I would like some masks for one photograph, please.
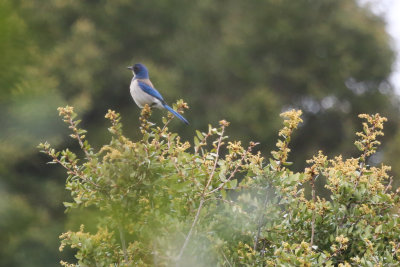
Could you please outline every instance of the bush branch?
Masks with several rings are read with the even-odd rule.
[[[214,175],[219,158],[219,152],[222,142],[225,127],[223,124],[220,136],[218,140],[218,143],[216,151],[216,157],[214,163],[213,168],[210,174],[207,182],[201,194],[201,197],[198,209],[197,210],[194,220],[182,246],[180,251],[177,257],[177,262],[180,260],[187,245],[192,235],[193,230],[197,223],[198,222],[200,213],[202,208],[205,201],[206,193],[206,191],[211,182]]]

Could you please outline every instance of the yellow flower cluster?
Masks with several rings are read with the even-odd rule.
[[[105,114],[105,118],[112,120],[110,121],[114,121],[118,118],[118,114],[114,111],[110,109],[109,109],[106,115]]]
[[[144,134],[150,129],[151,124],[148,120],[150,117],[152,113],[150,106],[146,104],[141,111],[141,115],[139,119],[141,124],[141,133]]]
[[[233,153],[238,154],[242,153],[244,149],[241,145],[241,141],[236,141],[232,142],[228,142],[228,144],[227,148]]]
[[[300,182],[304,182],[302,183],[309,181],[314,177],[318,176],[320,173],[320,168],[321,170],[326,166],[327,162],[327,156],[323,155],[322,151],[319,151],[317,156],[313,156],[313,158],[309,160],[305,161],[309,164],[313,164],[309,167],[304,169],[306,170],[304,172],[305,174],[304,179]]]
[[[387,118],[380,116],[378,112],[376,115],[360,114],[358,118],[364,119],[368,122],[362,122],[363,128],[363,132],[358,132],[355,134],[361,138],[354,143],[363,153],[361,158],[364,162],[367,157],[375,153],[376,147],[381,143],[375,139],[379,136],[384,136],[383,129],[383,123],[387,121]]]
[[[338,242],[340,245],[344,247],[345,245],[346,247],[349,241],[349,239],[348,238],[343,236],[344,235],[340,235],[341,236],[337,236],[335,239],[337,243]]]
[[[321,173],[328,179],[329,183],[325,187],[333,192],[338,192],[340,186],[345,182],[353,183],[355,185],[364,184],[371,191],[376,192],[385,190],[386,188],[382,181],[389,179],[388,171],[392,170],[390,166],[382,165],[380,168],[376,167],[370,167],[367,171],[367,169],[360,170],[360,158],[351,158],[343,161],[342,156],[336,156],[333,160],[329,160],[329,167],[325,168]],[[305,173],[309,172],[309,168],[307,168]]]
[[[366,215],[369,214],[373,216],[375,216],[375,211],[373,209],[372,210],[370,206],[366,204],[362,204],[358,209],[359,209],[359,211]]]
[[[273,155],[274,159],[278,161],[278,170],[282,164],[286,163],[290,150],[288,146],[290,141],[291,136],[293,132],[303,120],[301,118],[302,110],[291,110],[280,114],[280,116],[284,118],[284,123],[283,121],[284,126],[279,132],[279,136],[283,137],[283,140],[278,140],[276,144],[278,151],[272,151],[271,154]]]
[[[283,121],[284,127],[279,132],[279,136],[281,136],[285,138],[290,136],[292,134],[293,130],[297,129],[298,125],[304,121],[301,119],[302,111],[300,110],[295,110],[293,109],[286,112],[280,114],[280,116],[284,118],[284,123]]]
[[[63,117],[67,115],[71,115],[74,111],[74,108],[71,106],[66,105],[68,106],[64,107],[60,107],[56,109],[59,111],[59,116],[63,116]]]
[[[326,176],[329,182],[324,186],[333,192],[338,193],[339,187],[344,182],[351,182],[355,183],[358,175],[358,168],[359,166],[358,159],[352,158],[348,159],[344,161],[341,155],[329,161],[329,167],[325,168],[322,175]]]
[[[109,146],[108,145],[107,149],[103,149],[109,151],[103,158],[104,161],[111,161],[115,159],[117,160],[121,157],[121,153],[120,151]]]
[[[220,122],[219,120],[219,123],[221,126],[228,127],[230,123],[229,122],[225,120],[221,120]]]
[[[400,254],[400,243],[397,243],[397,245],[394,241],[390,241],[389,244],[391,245],[393,254],[396,254],[394,255],[399,256]]]
[[[261,165],[264,160],[264,157],[261,156],[261,152],[259,151],[258,150],[257,154],[250,154],[249,161],[252,164]]]
[[[64,107],[58,107],[57,109],[59,112],[59,116],[62,117],[63,117],[63,121],[69,124],[71,124],[72,120],[76,117],[77,114],[74,111],[74,107],[66,105],[68,106]]]

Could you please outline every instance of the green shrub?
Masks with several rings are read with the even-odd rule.
[[[340,155],[330,160],[320,151],[308,162],[309,166],[302,172],[292,172],[288,161],[289,143],[293,132],[301,122],[301,111],[292,110],[282,114],[284,126],[280,132],[276,151],[272,151],[272,157],[268,161],[258,152],[253,152],[257,143],[250,143],[246,148],[238,141],[230,141],[225,134],[228,122],[220,121],[218,128],[210,126],[206,132],[196,131],[193,144],[182,141],[178,134],[169,131],[168,125],[172,118],[164,118],[162,129],[148,121],[152,111],[147,107],[143,109],[141,117],[141,140],[133,141],[123,135],[119,114],[110,110],[105,117],[111,121],[111,141],[96,152],[85,139],[85,131],[79,127],[73,107],[59,108],[60,115],[72,130],[71,137],[78,141],[84,154],[84,159],[80,159],[72,152],[68,150],[57,152],[47,143],[40,145],[42,151],[52,157],[52,162],[62,165],[67,171],[66,189],[71,191],[73,202],[65,204],[67,211],[72,209],[93,207],[102,213],[97,219],[98,229],[96,233],[85,232],[83,224],[78,232],[69,231],[61,235],[61,251],[66,245],[76,249],[77,265],[61,262],[66,266],[252,266],[289,266],[334,265],[385,266],[398,265],[400,253],[400,233],[398,213],[399,201],[398,190],[392,190],[388,166],[369,166],[366,159],[376,152],[385,119],[379,115],[359,115],[363,120],[363,132],[357,133],[358,139],[355,144],[360,151],[360,157],[343,159]],[[316,180],[321,180],[329,194],[322,194],[316,185]],[[181,101],[175,106],[181,111],[188,106]]]

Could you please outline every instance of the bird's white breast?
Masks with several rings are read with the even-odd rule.
[[[161,106],[161,102],[159,100],[143,91],[140,87],[137,80],[135,79],[131,81],[130,88],[130,92],[133,99],[137,105],[141,108],[143,108],[147,103],[150,107],[151,106],[157,105],[155,106],[157,107]]]

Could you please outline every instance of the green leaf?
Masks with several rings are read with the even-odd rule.
[[[276,169],[278,165],[276,161],[270,158],[269,159],[270,164],[273,169]]]
[[[195,147],[198,147],[200,143],[197,137],[194,137],[194,141]]]
[[[226,186],[227,184],[227,188],[232,189],[236,188],[237,186],[237,180],[235,179],[236,180],[231,180],[228,182],[227,182]]]
[[[221,189],[220,192],[223,199],[226,199],[227,195],[225,190],[223,189]]]
[[[202,133],[198,130],[196,130],[196,134],[198,138],[200,141],[204,139],[204,137]]]
[[[381,234],[382,233],[382,229],[383,225],[381,224],[376,227],[374,232],[376,233],[374,234]]]

